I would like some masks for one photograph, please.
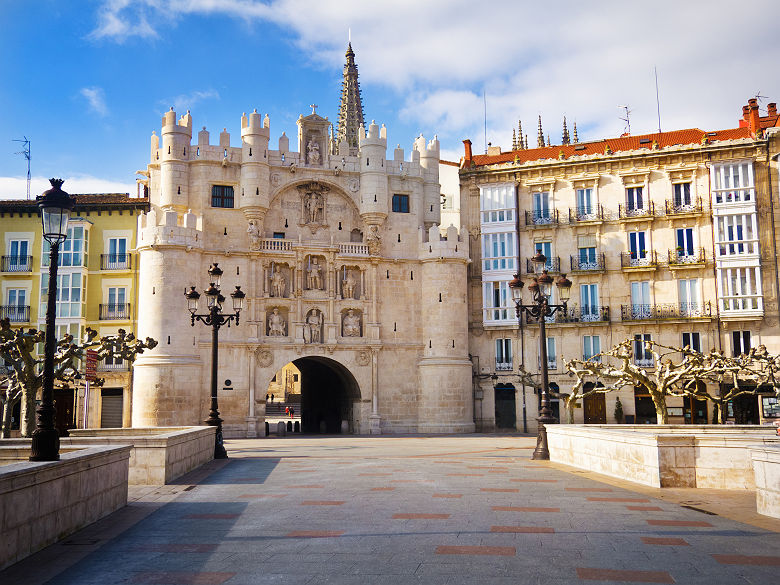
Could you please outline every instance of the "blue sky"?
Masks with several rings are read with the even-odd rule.
[[[24,197],[26,166],[18,139],[26,135],[32,141],[33,196],[45,189],[44,177],[62,176],[71,192],[134,191],[134,173],[148,163],[149,135],[159,128],[161,114],[173,104],[180,113],[191,108],[196,130],[205,125],[215,141],[226,126],[238,146],[240,113],[256,109],[271,116],[272,145],[283,131],[294,137],[296,118],[315,102],[319,113],[335,120],[348,30],[357,56],[366,117],[387,124],[390,149],[398,142],[408,151],[416,134],[439,135],[445,157],[456,159],[462,152],[461,140],[471,138],[478,153],[484,148],[483,89],[487,100],[487,140],[508,149],[519,118],[534,143],[538,114],[554,144],[560,141],[561,116],[577,123],[581,140],[620,135],[624,126],[618,105],[629,104],[633,134],[657,129],[653,67],[657,65],[663,129],[694,127],[713,129],[735,126],[743,104],[758,93],[780,102],[780,78],[775,74],[780,41],[774,27],[776,11],[771,1],[739,2],[729,0],[633,2],[562,0],[554,4],[505,0],[479,4],[463,0],[319,0],[145,0],[39,1],[0,0],[0,197]]]

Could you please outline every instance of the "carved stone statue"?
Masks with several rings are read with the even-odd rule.
[[[353,310],[349,309],[343,319],[343,336],[348,337],[361,337],[360,316],[355,314]]]
[[[322,315],[317,308],[313,308],[307,317],[304,329],[304,341],[308,343],[322,343]]]
[[[324,216],[324,198],[322,193],[317,192],[307,193],[305,205],[307,216],[307,223],[322,223]]]
[[[256,251],[260,250],[261,244],[261,236],[260,231],[258,225],[254,221],[250,221],[247,230],[249,236],[250,244],[250,251]]]
[[[268,319],[268,336],[286,336],[286,321],[279,313],[277,308],[274,308]]]
[[[309,267],[307,276],[308,280],[308,288],[314,290],[322,290],[322,271],[321,267],[317,258],[313,258]]]
[[[312,137],[307,144],[307,160],[310,165],[318,165],[321,163],[321,159],[319,145]]]
[[[344,278],[342,282],[342,298],[347,299],[354,299],[355,287],[357,283],[352,270],[347,270]]]
[[[381,249],[381,236],[379,232],[379,226],[374,224],[369,226],[368,233],[366,237],[366,242],[369,248],[369,253],[372,255],[376,255],[380,253]]]
[[[280,298],[285,296],[285,291],[286,279],[284,275],[278,268],[271,276],[271,280],[272,296]]]

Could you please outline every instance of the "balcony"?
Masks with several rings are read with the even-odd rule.
[[[657,256],[655,251],[645,251],[639,252],[625,252],[621,253],[621,267],[625,269],[655,269],[657,266]]]
[[[547,270],[549,272],[560,272],[560,257],[551,257],[546,260],[543,270]],[[536,273],[534,264],[530,259],[526,259],[526,274],[534,274]]]
[[[602,205],[597,206],[593,206],[570,208],[569,211],[569,223],[598,222],[605,220],[605,215]]]
[[[667,216],[685,216],[701,214],[703,211],[703,203],[701,198],[696,198],[695,200],[687,199],[680,199],[666,200],[665,205],[665,211]]]
[[[131,255],[128,253],[122,253],[120,254],[101,254],[101,270],[124,270],[131,269]]]
[[[2,272],[19,273],[27,273],[32,272],[33,260],[32,256],[1,256],[2,264]]]
[[[130,304],[99,304],[99,320],[130,320]]]
[[[130,370],[130,361],[120,360],[115,362],[107,363],[104,361],[100,361],[97,366],[97,371],[104,372],[122,372]]]
[[[369,256],[369,248],[367,244],[361,243],[345,242],[347,243],[339,243],[339,250],[338,254],[344,256]]]
[[[8,318],[13,323],[26,323],[30,321],[30,306],[22,305],[2,305],[0,308],[0,318]]]
[[[583,307],[569,306],[566,312],[559,310],[552,316],[546,319],[546,323],[551,324],[578,323],[586,322],[599,323],[610,323],[610,310],[608,306],[587,306]],[[539,322],[536,318],[526,316],[524,322],[529,325],[537,324]]]
[[[707,318],[712,316],[711,306],[711,302],[701,303],[670,303],[655,305],[636,304],[626,305],[621,305],[621,321],[662,320],[690,319],[701,318]]]
[[[267,238],[261,240],[261,251],[287,252],[292,252],[294,241],[292,240],[277,238]]]
[[[557,210],[547,211],[536,210],[532,211],[525,211],[525,225],[528,227],[534,227],[557,226],[559,223],[559,215]]]
[[[647,358],[641,357],[635,357],[633,361],[636,366],[643,367],[647,367],[651,368],[655,365],[652,357]]]
[[[576,272],[599,272],[605,270],[605,253],[595,255],[597,256],[593,259],[589,259],[578,256],[570,256],[571,267],[571,271]]]
[[[640,207],[636,207],[632,205],[619,205],[618,210],[618,217],[623,220],[640,219],[653,218],[655,211],[653,202],[648,202],[647,205]]]
[[[512,362],[496,361],[495,366],[495,370],[498,371],[511,371],[513,370],[513,366]]]
[[[704,248],[698,248],[700,249],[691,251],[690,253],[681,249],[673,250],[668,250],[668,263],[671,268],[696,268],[704,266],[706,262],[706,254]]]

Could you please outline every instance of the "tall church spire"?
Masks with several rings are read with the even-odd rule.
[[[538,120],[538,127],[537,146],[541,148],[545,146],[543,131],[542,126],[541,115],[539,115]]]
[[[358,155],[358,128],[365,123],[358,77],[358,69],[355,61],[355,57],[350,41],[345,55],[346,61],[343,71],[343,78],[336,137],[334,146],[334,150],[338,150],[338,145],[343,141],[347,141],[350,155]]]
[[[563,145],[567,145],[570,144],[570,137],[566,122],[566,118],[564,115],[563,119],[563,123],[562,142]]]

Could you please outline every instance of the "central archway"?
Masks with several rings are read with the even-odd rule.
[[[295,405],[295,412],[300,416],[301,432],[309,434],[338,434],[342,432],[342,422],[346,420],[350,432],[354,432],[353,404],[360,402],[360,391],[356,379],[348,369],[337,361],[321,356],[309,356],[296,359],[290,362],[296,368],[283,368],[281,372],[287,369],[300,372],[300,385],[295,384],[295,392],[300,394],[292,399],[300,402]],[[291,398],[285,393],[279,393],[277,397],[277,401]]]

